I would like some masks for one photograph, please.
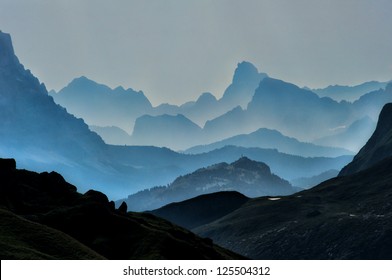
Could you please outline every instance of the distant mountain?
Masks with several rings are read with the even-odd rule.
[[[340,103],[328,98],[320,98],[314,93],[308,90],[302,89],[292,84],[284,82],[280,80],[270,78],[266,78],[260,84],[252,100],[248,106],[247,113],[248,117],[254,122],[259,121],[267,128],[274,128],[286,135],[289,135],[303,141],[311,139],[321,135],[329,135],[331,128],[338,127],[350,121],[352,117],[348,103]]]
[[[52,94],[55,102],[66,108],[71,113],[78,117],[83,118],[89,125],[104,126],[111,126],[115,125],[126,131],[131,131],[136,118],[144,114],[148,114],[152,109],[152,105],[141,91],[137,92],[132,89],[125,89],[121,87],[112,89],[107,86],[97,83],[83,76],[75,79],[71,83],[57,93]]]
[[[202,167],[222,162],[233,162],[242,155],[250,157],[255,160],[263,161],[271,167],[272,172],[288,180],[300,177],[310,177],[330,169],[340,169],[350,161],[352,157],[322,158],[305,158],[286,155],[274,150],[228,147],[200,155],[187,155],[174,152],[166,148],[161,148],[142,146],[115,146],[105,144],[97,134],[91,131],[84,121],[76,118],[54,102],[52,97],[48,95],[44,85],[20,64],[14,53],[10,36],[4,33],[0,33],[0,119],[0,156],[5,157],[12,157],[17,159],[19,168],[23,168],[40,172],[47,170],[53,170],[60,173],[71,183],[79,186],[80,190],[85,191],[92,187],[107,194],[112,199],[120,199],[130,194],[149,187],[168,184],[178,177]],[[195,145],[191,141],[188,145]]]
[[[347,149],[351,151],[358,152],[363,146],[370,137],[374,131],[376,124],[372,119],[367,116],[354,122],[347,127],[344,126],[335,130],[337,131],[329,136],[328,136],[317,139],[312,142],[315,144],[336,147]]]
[[[17,170],[15,161],[9,160],[0,160],[0,203],[1,229],[0,254],[3,259],[95,259],[104,257],[110,259],[242,259],[242,257],[215,245],[209,240],[198,237],[190,232],[149,214],[131,213],[126,213],[126,204],[122,205],[116,210],[114,204],[102,193],[91,190],[83,195],[77,192],[75,187],[66,182],[61,175],[53,172],[49,173],[45,172],[40,174],[24,170]],[[31,231],[27,236],[25,229]]]
[[[119,145],[132,145],[132,140],[131,135],[130,135],[125,131],[118,127],[114,126],[101,127],[99,126],[89,126],[89,129],[94,132],[101,136],[101,137],[104,141],[106,144]]]
[[[366,144],[359,152],[354,158],[353,161],[343,168],[339,174],[339,176],[343,176],[352,174],[368,168],[382,160],[388,157],[392,156],[392,102],[384,106],[380,114],[376,129]],[[387,90],[392,91],[392,84],[388,84]]]
[[[158,187],[145,190],[129,196],[125,201],[133,210],[140,211],[155,209],[167,204],[184,200],[203,194],[224,191],[236,191],[250,197],[255,197],[265,195],[282,195],[294,193],[295,191],[289,183],[272,173],[269,167],[265,163],[257,162],[244,157],[230,164],[222,163],[199,169],[192,173],[179,177],[166,187]]]
[[[204,124],[207,120],[212,119],[224,113],[226,111],[220,107],[219,103],[215,96],[210,93],[206,92],[206,93],[201,94],[199,98],[195,101],[191,101],[179,106],[167,104],[162,104],[154,108],[150,114],[154,116],[165,115],[165,114],[172,115],[176,115],[180,114],[185,116],[200,126],[204,126]]]
[[[311,90],[321,97],[328,97],[338,101],[346,100],[345,101],[353,102],[358,99],[362,96],[370,92],[379,90],[380,89],[385,89],[387,82],[369,81],[371,82],[366,82],[358,85],[352,86],[345,86],[337,85],[329,86],[325,88],[315,89]]]
[[[298,187],[304,189],[308,189],[317,185],[325,181],[335,177],[339,175],[339,170],[335,170],[333,169],[321,173],[321,174],[310,177],[304,178],[304,177],[291,180],[290,182],[293,186]]]
[[[191,230],[193,228],[209,223],[222,217],[236,210],[246,202],[249,201],[249,198],[237,192],[231,191],[226,191],[222,192],[218,192],[199,196],[177,203],[172,203],[161,208],[148,212],[154,215],[165,219],[175,224]]]
[[[235,136],[210,144],[196,146],[186,150],[185,153],[195,154],[207,152],[230,145],[244,147],[274,148],[279,150],[280,152],[307,157],[324,156],[333,157],[354,154],[350,151],[345,149],[320,146],[314,144],[301,142],[292,137],[288,137],[275,130],[262,128],[249,134],[243,134]]]
[[[257,68],[252,64],[248,62],[244,61],[237,65],[233,78],[232,83],[225,91],[220,101],[220,102],[224,104],[226,108],[226,111],[233,108],[237,106],[241,106],[242,108],[246,108],[248,104],[252,99],[255,91],[258,86],[263,79],[268,77],[268,75],[264,73],[259,73]]]
[[[203,130],[205,137],[205,143],[209,143],[221,140],[250,130],[253,131],[254,123],[249,123],[246,115],[246,111],[240,106],[238,106],[220,116],[212,120],[206,122]]]
[[[392,83],[390,83],[383,89],[382,89],[368,93],[364,95],[359,99],[355,101],[352,105],[354,109],[357,114],[361,114],[364,116],[368,115],[371,119],[376,121],[379,116],[381,110],[385,104],[392,102]]]
[[[207,122],[204,128],[205,135],[211,135],[216,139],[211,142],[217,141],[240,134],[245,134],[253,132],[262,127],[277,130],[284,134],[295,138],[304,142],[311,142],[317,139],[333,135],[336,130],[342,127],[346,127],[358,120],[368,116],[372,119],[376,119],[383,105],[392,101],[392,94],[387,88],[365,94],[358,100],[353,103],[343,101],[339,103],[327,97],[321,98],[310,90],[302,89],[292,84],[280,80],[269,78],[264,78],[260,83],[253,97],[246,110],[237,110],[235,115],[228,113]],[[216,138],[224,135],[224,138],[218,139]]]
[[[169,147],[169,148],[178,150],[186,148],[200,142],[202,135],[202,129],[183,115],[178,115],[174,116],[168,115],[154,116],[144,115],[136,120],[134,129],[132,135],[132,143],[136,145],[149,145]]]

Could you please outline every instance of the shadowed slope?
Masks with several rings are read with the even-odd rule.
[[[8,258],[50,258],[54,257],[63,258],[95,258],[100,257],[87,249],[76,251],[73,257],[67,248],[72,248],[64,235],[68,235],[103,256],[110,259],[223,259],[242,258],[237,255],[212,244],[210,240],[200,238],[188,231],[149,214],[131,213],[125,213],[122,206],[117,211],[113,202],[109,202],[106,196],[99,192],[90,190],[83,195],[76,192],[76,188],[68,183],[58,173],[36,173],[24,170],[15,170],[15,160],[2,160],[0,166],[0,206],[7,211],[5,215],[6,219],[1,219],[1,243],[4,250],[2,254]],[[43,229],[42,234],[32,230],[31,239],[26,243],[26,232],[19,232],[17,228],[25,228],[31,230],[38,228]],[[57,251],[61,246],[65,246],[64,252]],[[53,239],[59,242],[54,249]],[[18,250],[20,246],[27,249]],[[65,233],[61,235],[58,231]]]

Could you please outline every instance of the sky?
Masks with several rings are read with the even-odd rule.
[[[242,61],[252,62],[259,70],[273,77],[304,86],[318,88],[336,84],[353,85],[372,80],[386,81],[392,79],[392,1],[388,0],[238,0],[110,0],[0,0],[0,29],[12,36],[15,51],[21,62],[50,89],[58,90],[65,86],[73,79],[82,75],[111,87],[121,86],[143,91],[154,105],[165,103],[179,104],[196,99],[202,92],[212,92],[216,97],[221,97],[225,89],[230,83],[237,64]]]

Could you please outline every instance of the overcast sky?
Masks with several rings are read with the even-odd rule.
[[[0,29],[11,34],[18,57],[49,89],[59,90],[76,77],[83,75],[112,87],[120,85],[143,91],[154,105],[164,102],[179,104],[196,98],[203,92],[210,91],[219,98],[230,82],[237,63],[244,60],[252,62],[261,71],[273,77],[295,83],[300,86],[321,87],[331,84],[344,84],[351,85],[370,80],[392,80],[392,0],[244,0],[109,0],[0,0]]]

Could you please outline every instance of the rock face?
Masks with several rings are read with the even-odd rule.
[[[9,172],[1,167],[0,190],[0,225],[0,257],[10,259],[40,258],[47,259],[55,258],[80,259],[104,258],[113,259],[230,259],[242,257],[212,244],[210,240],[200,238],[188,231],[148,214],[126,213],[126,204],[116,211],[113,202],[109,202],[107,196],[97,191],[89,191],[83,195],[76,191],[76,187],[66,182],[61,175],[54,172],[40,174],[24,170],[15,170]],[[21,228],[33,231],[29,237],[26,233]]]
[[[269,166],[261,162],[257,162],[245,157],[241,157],[240,159],[230,164],[225,163],[221,163],[197,170],[193,173],[178,177],[175,181],[166,187],[158,187],[142,191],[130,196],[126,199],[127,203],[131,208],[139,211],[155,209],[170,203],[180,201],[204,194],[223,191],[236,191],[250,197],[256,197],[266,195],[284,195],[291,194],[295,192],[289,182],[271,173]]]
[[[377,126],[375,131],[366,144],[359,152],[354,158],[352,162],[342,169],[339,175],[342,176],[352,174],[370,167],[380,161],[387,157],[392,156],[392,102],[384,106],[380,114]],[[392,84],[389,84],[386,90],[390,90],[392,93]]]

